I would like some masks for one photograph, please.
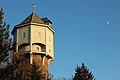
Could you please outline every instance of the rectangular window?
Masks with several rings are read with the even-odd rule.
[[[26,33],[24,31],[22,34],[22,38],[26,38]]]
[[[41,33],[39,32],[37,32],[38,37],[41,37]]]

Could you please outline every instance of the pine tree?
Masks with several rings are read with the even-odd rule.
[[[87,68],[84,64],[83,62],[81,67],[77,66],[75,70],[76,72],[74,77],[73,80],[95,80],[93,75],[91,71],[90,73],[88,68],[87,70]]]
[[[3,22],[3,17],[4,13],[3,12],[3,7],[0,11],[0,67],[4,68],[2,67],[6,66],[4,64],[8,62],[8,53],[10,49],[11,39],[9,39],[9,29],[10,25],[8,23],[6,26],[6,22]]]
[[[42,70],[40,66],[38,66],[34,61],[33,64],[30,64],[29,59],[26,59],[24,54],[21,54],[19,53],[14,55],[12,60],[14,60],[12,62],[14,63],[11,65],[15,65],[15,69],[14,67],[15,71],[13,71],[17,74],[14,75],[12,76],[15,76],[16,75],[15,80],[46,80],[44,74],[43,75]]]
[[[17,77],[16,75],[17,80],[31,80],[31,76],[30,78],[31,72],[31,66],[28,60],[27,59],[25,60],[22,62],[21,61],[17,69]]]
[[[25,59],[24,54],[14,54],[12,58],[12,64],[8,65],[8,66],[0,70],[0,80],[31,80],[31,64],[30,64],[28,59]]]
[[[34,62],[33,61],[31,72],[32,73],[31,76],[31,80],[44,80],[45,78],[45,76],[42,72],[42,70],[40,66],[39,66]]]
[[[12,56],[12,64],[14,67],[14,71],[12,72],[16,74],[12,75],[14,76],[15,80],[32,80],[30,79],[31,77],[31,64],[30,64],[28,59],[25,59],[25,54],[19,53],[15,54]]]

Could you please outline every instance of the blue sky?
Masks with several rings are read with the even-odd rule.
[[[54,61],[51,62],[49,69],[50,73],[52,73],[56,78],[63,77],[70,77],[75,74],[74,70],[76,66],[77,65],[81,65],[83,61],[84,62],[86,66],[90,69],[96,78],[96,80],[120,80],[119,74],[120,70],[120,18],[120,0],[18,0],[1,0],[0,3],[0,8],[4,8],[5,16],[4,20],[11,25],[11,30],[13,29],[14,25],[18,24],[32,12],[32,5],[34,2],[37,6],[35,9],[36,14],[40,16],[41,17],[47,17],[53,22],[52,26],[55,30],[56,31],[55,36],[55,57]],[[109,23],[111,24],[107,24],[107,20]]]

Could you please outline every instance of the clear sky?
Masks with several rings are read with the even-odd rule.
[[[31,14],[32,10],[32,4],[34,3],[37,5],[35,9],[36,14],[40,16],[41,17],[47,17],[53,22],[52,26],[55,30],[56,31],[55,36],[55,57],[54,61],[51,62],[49,69],[50,73],[52,73],[56,78],[63,77],[70,77],[75,74],[74,70],[76,66],[77,65],[81,65],[83,61],[84,62],[86,66],[90,69],[96,78],[96,80],[120,80],[120,0],[1,0],[0,3],[0,8],[4,8],[5,15],[4,13],[5,18],[4,20],[11,25],[11,29],[13,29],[14,25],[18,24],[30,14]]]

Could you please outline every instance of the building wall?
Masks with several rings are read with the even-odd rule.
[[[16,32],[14,34],[15,37],[13,38],[17,38],[15,40],[17,43],[18,51],[19,53],[23,53],[27,51],[27,53],[30,53],[30,63],[32,63],[34,61],[39,65],[41,66],[44,72],[48,72],[48,65],[50,60],[53,59],[54,59],[54,49],[53,45],[54,47],[53,40],[54,34],[49,28],[49,26],[45,25],[28,25],[30,26],[26,26],[18,28],[17,28]],[[24,38],[24,34],[25,32],[25,36]],[[44,49],[46,50],[43,50]]]
[[[41,53],[41,46],[37,45],[33,44],[35,45],[32,45],[32,51],[40,51]]]
[[[45,44],[45,36],[46,38],[45,31],[45,27],[43,27],[35,25],[31,25],[31,42],[34,43],[40,43]]]
[[[53,58],[54,58],[54,54],[53,41],[53,32],[47,27],[45,26],[47,25],[43,26],[38,25],[40,26],[36,25],[31,25],[31,42],[34,43],[41,43],[45,45],[46,45],[46,54],[52,57]]]
[[[20,45],[26,43],[30,43],[30,30],[29,26],[24,26],[26,27],[22,27],[18,28],[17,32],[18,30],[17,34],[18,38],[17,36],[18,40],[18,45]],[[25,36],[24,38],[24,34],[25,32]]]
[[[33,45],[34,43],[38,43],[43,44],[47,47],[45,47],[46,53],[48,55],[54,59],[54,49],[53,45],[54,47],[53,41],[53,37],[54,33],[45,25],[28,25],[30,26],[26,26],[18,28],[17,27],[17,32],[14,33],[14,38],[16,39],[14,39],[19,47],[19,52],[24,51],[36,51],[40,52],[41,50],[41,46],[39,45]],[[26,43],[30,45],[31,42],[32,46],[31,49],[33,50],[30,50],[30,46],[26,45],[28,46],[25,45],[21,47],[21,44],[26,44]],[[39,50],[36,49],[39,47]],[[24,38],[24,34],[25,32],[25,36]]]
[[[50,29],[46,27],[46,53],[52,57],[53,59],[54,57],[54,53],[53,44],[54,46],[53,41],[53,33]]]
[[[30,50],[30,45],[20,45],[18,48],[18,52],[20,53],[29,52]]]
[[[14,41],[12,42],[16,42],[17,40],[17,30],[15,30],[13,36],[14,37]]]

